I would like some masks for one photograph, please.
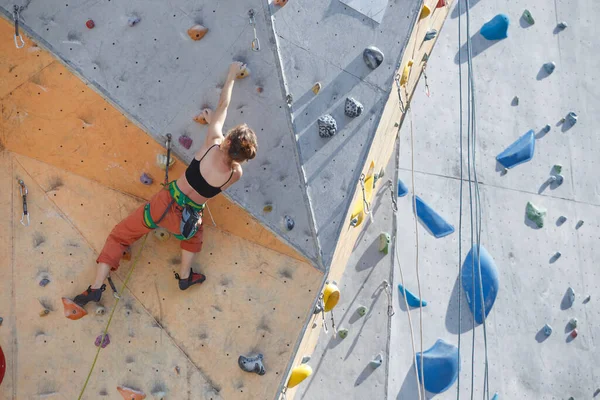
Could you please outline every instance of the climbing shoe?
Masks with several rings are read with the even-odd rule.
[[[195,284],[199,284],[203,283],[206,279],[205,275],[201,274],[195,273],[191,270],[189,277],[185,279],[181,279],[178,273],[175,273],[175,277],[179,282],[179,286],[180,290],[185,290],[189,288],[191,286]]]
[[[106,289],[106,285],[104,284],[98,289],[92,289],[90,285],[82,294],[76,296],[73,300],[78,306],[84,307],[89,301],[99,302],[101,298],[102,292]]]

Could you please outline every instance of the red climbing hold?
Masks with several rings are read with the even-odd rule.
[[[4,354],[1,345],[0,347],[0,385],[2,382],[5,374],[6,368],[6,362]]]
[[[578,336],[578,332],[577,329],[573,329],[570,334],[571,338],[573,338],[573,339],[577,337]]]
[[[446,0],[439,0],[437,4],[436,8],[441,8],[446,6],[447,4]]]
[[[69,319],[74,320],[78,320],[88,314],[85,309],[78,305],[73,301],[69,299],[63,297],[62,300],[64,308],[64,315]]]
[[[143,392],[126,387],[122,386],[118,386],[117,389],[121,395],[122,395],[124,400],[143,400],[147,397],[146,396]]]
[[[89,29],[93,29],[95,26],[95,24],[93,20],[89,19],[86,23],[86,27]]]
[[[189,136],[185,135],[181,135],[178,140],[180,145],[186,149],[190,149],[193,142],[193,141]]]

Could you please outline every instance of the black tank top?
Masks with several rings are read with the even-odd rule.
[[[209,148],[199,161],[195,157],[186,170],[185,175],[187,180],[190,185],[197,193],[206,198],[211,198],[217,195],[221,192],[221,188],[229,182],[233,174],[233,168],[229,178],[224,184],[219,187],[211,186],[202,175],[200,171],[200,163],[212,148],[219,145],[215,144]]]

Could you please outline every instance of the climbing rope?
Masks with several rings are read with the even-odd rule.
[[[461,54],[459,50],[459,59],[458,65],[459,79],[459,133],[460,155],[460,173],[459,196],[459,217],[458,240],[458,271],[457,278],[460,282],[462,258],[462,224],[463,202],[463,113],[462,109],[463,105],[462,88],[462,77]],[[458,291],[458,360],[461,361],[461,344],[462,292],[459,286]],[[458,12],[459,16],[458,21],[458,46],[460,50],[461,44],[461,19],[462,12],[461,1],[458,0]],[[460,400],[460,372],[457,377],[457,384],[456,399]]]
[[[124,281],[118,296],[113,306],[108,320],[100,341],[101,345],[104,341],[104,339],[108,333],[108,330],[112,321],[115,311],[125,289],[133,272],[145,245],[148,235],[146,234],[142,242],[141,247],[133,262],[131,267]],[[84,393],[94,369],[101,350],[103,346],[99,346],[89,372],[86,379],[83,387],[78,398],[78,400],[82,399]]]

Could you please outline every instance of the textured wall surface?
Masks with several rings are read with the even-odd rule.
[[[199,146],[205,130],[191,119],[206,105],[215,107],[227,65],[233,60],[242,60],[250,66],[251,76],[237,83],[226,128],[245,121],[258,132],[260,150],[256,159],[246,165],[243,181],[229,190],[227,194],[264,224],[287,240],[320,268],[328,268],[350,200],[346,192],[354,188],[391,87],[392,76],[415,20],[420,1],[390,2],[377,15],[380,23],[341,2],[334,0],[325,2],[297,1],[281,7],[258,0],[239,0],[223,3],[179,1],[171,2],[123,2],[105,0],[79,3],[30,1],[22,13],[24,25],[49,48],[160,142],[168,131],[176,137],[187,133]],[[338,136],[327,140],[317,136],[316,119],[324,113],[331,113],[338,122]],[[372,72],[362,60],[362,51],[369,45],[379,46],[385,55],[385,62]],[[365,106],[364,114],[354,120],[343,115],[346,96],[353,96]],[[256,29],[263,50],[254,53],[250,46],[254,34],[247,15],[249,9],[256,10]],[[185,31],[196,23],[204,24],[210,31],[200,42],[193,42]],[[177,146],[176,153],[188,162],[193,155],[193,151]],[[295,220],[295,228],[290,232],[283,226],[286,214]],[[132,28],[126,24],[129,16],[139,16],[140,22]],[[318,81],[323,88],[316,98],[310,89]],[[7,13],[12,10],[12,3],[3,0],[2,5]],[[94,19],[95,28],[87,29],[85,23],[88,18]],[[292,96],[291,117],[286,100],[287,93]],[[262,212],[266,204],[274,205],[271,213]]]
[[[559,1],[555,4],[518,2],[507,3],[472,1],[470,11],[475,75],[478,134],[476,152],[482,204],[482,244],[494,258],[500,274],[499,295],[487,321],[490,397],[498,391],[500,398],[555,399],[591,399],[598,396],[598,375],[593,366],[600,355],[597,344],[600,309],[596,296],[600,283],[597,271],[600,217],[600,184],[595,172],[600,144],[596,134],[598,85],[594,72],[598,62],[591,49],[598,46],[593,23],[600,10],[594,2]],[[473,387],[476,399],[483,396],[484,362],[483,326],[475,326],[457,275],[471,244],[470,234],[468,180],[463,180],[462,259],[458,253],[460,171],[458,51],[466,61],[465,20],[461,21],[463,30],[462,43],[458,43],[458,9],[452,9],[426,69],[432,97],[426,97],[423,79],[419,84],[400,134],[399,177],[409,188],[409,196],[398,199],[395,229],[399,261],[381,257],[359,241],[352,258],[380,268],[373,272],[384,276],[393,261],[393,304],[396,311],[389,325],[380,320],[380,330],[388,332],[389,354],[385,358],[387,396],[376,397],[381,383],[378,370],[350,392],[365,368],[364,360],[358,361],[361,346],[373,353],[382,346],[381,331],[363,331],[352,355],[344,360],[349,342],[322,335],[310,365],[321,367],[299,391],[306,399],[327,398],[339,392],[359,393],[369,386],[371,398],[417,399],[410,331],[405,306],[397,288],[402,267],[406,288],[417,294],[415,222],[412,210],[411,158],[414,154],[415,192],[457,229],[452,235],[437,240],[418,223],[418,261],[422,296],[429,303],[423,310],[423,350],[430,348],[439,337],[455,345],[461,340],[460,398],[469,398]],[[494,157],[530,128],[537,133],[534,159],[502,175]],[[376,282],[366,278],[350,264],[340,281],[343,288],[340,312],[344,314],[355,297],[359,302]],[[507,39],[489,43],[477,33],[481,25],[499,13],[506,13],[511,21]],[[548,210],[544,228],[538,229],[524,217],[528,200]],[[565,182],[559,187],[545,185],[554,164],[562,164]],[[421,349],[419,309],[410,310],[417,351]],[[580,115],[577,124],[569,128],[558,122],[571,110]],[[427,398],[456,399],[457,383],[440,395],[427,394]],[[570,340],[568,322],[573,316],[579,320],[579,337]],[[554,61],[557,69],[549,76],[539,72],[544,62]],[[526,7],[531,11],[536,23],[530,27],[520,16]],[[576,293],[574,305],[568,307],[564,296],[570,285]],[[364,239],[379,234],[377,223],[367,228]],[[546,322],[553,327],[553,334],[546,339],[541,330]],[[466,62],[463,66],[463,99],[466,103]],[[554,29],[558,21],[566,21],[569,27],[561,32]],[[387,192],[376,196],[375,203],[387,204]],[[461,294],[461,323],[458,327],[459,290]],[[514,96],[519,96],[519,106],[510,105]],[[549,133],[541,132],[546,123],[552,125]],[[414,137],[414,153],[411,149],[411,125]],[[557,259],[552,258],[558,250],[563,255]],[[466,129],[464,135],[466,175]]]

